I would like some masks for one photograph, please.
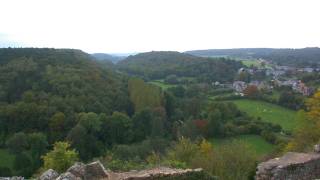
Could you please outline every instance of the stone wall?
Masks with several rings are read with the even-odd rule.
[[[256,176],[256,180],[303,180],[320,179],[320,160],[319,145],[315,145],[315,152],[309,153],[298,153],[290,152],[279,158],[272,159],[268,161],[260,163],[257,168]]]

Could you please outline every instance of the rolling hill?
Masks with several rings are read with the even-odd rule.
[[[134,75],[150,79],[162,79],[169,75],[175,75],[179,77],[197,77],[201,81],[209,82],[216,81],[229,81],[233,80],[234,76],[237,71],[243,65],[239,62],[223,58],[204,58],[191,55],[184,53],[175,52],[171,51],[152,51],[154,52],[141,53],[127,58],[119,63],[118,64],[119,69],[126,72],[131,75]]]
[[[229,49],[219,49],[197,50],[184,52],[192,55],[204,57],[226,57],[244,59],[255,59],[260,58],[272,61],[280,65],[287,65],[304,67],[305,66],[312,67],[316,67],[314,66],[320,67],[320,48],[312,47],[313,48],[291,49],[284,49],[262,48],[251,48]]]
[[[126,58],[126,56],[117,56],[109,54],[103,53],[94,53],[90,55],[96,59],[96,60],[103,61],[110,61],[115,64],[122,60]]]
[[[0,105],[0,119],[10,122],[10,127],[0,127],[5,131],[16,132],[24,129],[33,130],[46,130],[47,124],[51,116],[58,112],[63,112],[70,119],[74,119],[74,114],[81,112],[91,112],[111,114],[114,111],[126,111],[129,102],[126,84],[121,76],[114,72],[101,67],[93,60],[90,55],[79,50],[61,49],[18,48],[18,49],[7,48],[5,49],[0,49]]]

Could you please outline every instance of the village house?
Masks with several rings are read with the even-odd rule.
[[[274,76],[272,77],[276,78],[280,76],[285,74],[287,72],[285,70],[281,70],[271,69],[266,69],[265,73],[266,73],[267,76]]]
[[[313,68],[300,68],[296,71],[301,72],[311,73],[315,71],[314,70]]]
[[[305,96],[310,96],[313,92],[312,88],[308,87],[301,81],[298,81],[292,85],[292,88],[293,90],[302,94]]]
[[[277,81],[279,82],[279,86],[288,86],[292,87],[293,85],[298,83],[298,80],[287,80],[285,81]]]
[[[235,91],[238,92],[242,92],[247,88],[247,84],[245,82],[241,81],[234,81],[232,86]]]
[[[284,81],[274,80],[274,83],[278,86],[287,86],[291,87],[293,91],[300,93],[305,96],[309,96],[313,93],[313,89],[309,87],[308,87],[300,80],[290,80]]]
[[[249,85],[253,85],[257,87],[259,91],[260,90],[269,90],[273,88],[271,86],[266,83],[268,82],[260,81],[252,81],[249,83]]]
[[[296,70],[296,68],[288,66],[276,66],[275,69],[278,70],[288,71],[292,71]]]

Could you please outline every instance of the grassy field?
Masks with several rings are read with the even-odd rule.
[[[9,153],[8,151],[4,149],[0,149],[0,167],[7,167],[11,169],[13,168],[13,166],[14,156],[10,154]]]
[[[253,66],[251,65],[258,67],[260,67],[260,65],[259,61],[255,60],[241,60],[242,64],[248,67]]]
[[[229,142],[233,140],[238,140],[242,141],[250,146],[257,154],[258,155],[265,155],[271,153],[275,147],[275,146],[271,144],[264,140],[261,136],[255,135],[243,135],[239,136],[231,138],[215,138],[211,140],[213,147],[217,146],[221,146],[224,144]]]
[[[253,60],[241,60],[242,64],[246,66],[247,67],[256,66],[254,67],[262,68],[262,66],[259,60],[255,60],[251,59]],[[266,68],[270,68],[270,66],[268,65],[266,65]]]
[[[216,98],[227,97],[235,94],[232,92],[230,93],[226,93],[220,94],[213,96],[209,96],[208,99],[211,100],[216,100]]]
[[[150,83],[160,87],[165,90],[171,87],[175,87],[177,85],[166,84],[168,83],[163,82],[163,80],[156,80],[149,82]]]
[[[262,121],[270,122],[275,124],[279,124],[284,130],[292,130],[297,126],[297,122],[295,118],[295,116],[296,112],[280,106],[269,103],[258,101],[242,99],[243,100],[235,100],[231,101],[234,102],[238,107],[241,110],[248,113],[250,115],[256,117],[261,117]]]

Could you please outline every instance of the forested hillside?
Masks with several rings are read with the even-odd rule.
[[[43,101],[54,110],[60,110],[72,112],[91,111],[100,113],[101,112],[110,113],[115,110],[122,111],[127,111],[128,107],[119,102],[120,98],[128,97],[122,78],[111,71],[107,71],[99,67],[95,62],[91,60],[89,55],[78,50],[40,49],[0,49],[1,77],[1,82],[0,97],[1,101],[10,104],[20,103],[22,101],[28,101],[28,103],[36,103],[41,104]],[[124,102],[128,101],[125,98]],[[58,107],[62,105],[65,107]]]
[[[169,75],[175,75],[179,77],[194,77],[203,82],[225,81],[229,81],[233,80],[235,74],[240,67],[242,67],[241,63],[223,58],[204,58],[198,57],[183,53],[175,52],[169,52],[154,52],[142,53],[134,56],[130,56],[124,60],[119,63],[119,68],[124,71],[125,71],[131,75],[135,75],[146,78],[151,79],[162,79]]]
[[[186,53],[198,56],[207,57],[213,57],[218,56],[234,58],[247,59],[255,59],[260,58],[272,61],[281,65],[288,65],[301,67],[306,66],[312,67],[316,66],[319,67],[320,63],[320,48],[314,48],[292,49],[283,49],[261,48],[244,48],[242,49],[217,49],[201,50],[187,51]]]
[[[78,124],[81,119],[95,117],[95,113],[109,115],[116,111],[123,112],[126,114],[132,113],[132,107],[129,98],[126,79],[110,71],[99,67],[96,62],[92,60],[88,54],[78,50],[54,49],[40,49],[26,48],[13,49],[0,49],[0,146],[9,148],[16,154],[16,158],[17,163],[31,163],[32,165],[16,167],[17,174],[28,176],[41,165],[40,157],[52,143],[65,139],[72,128]],[[97,142],[89,136],[86,136],[90,142],[95,143]],[[23,170],[21,167],[28,168]]]

